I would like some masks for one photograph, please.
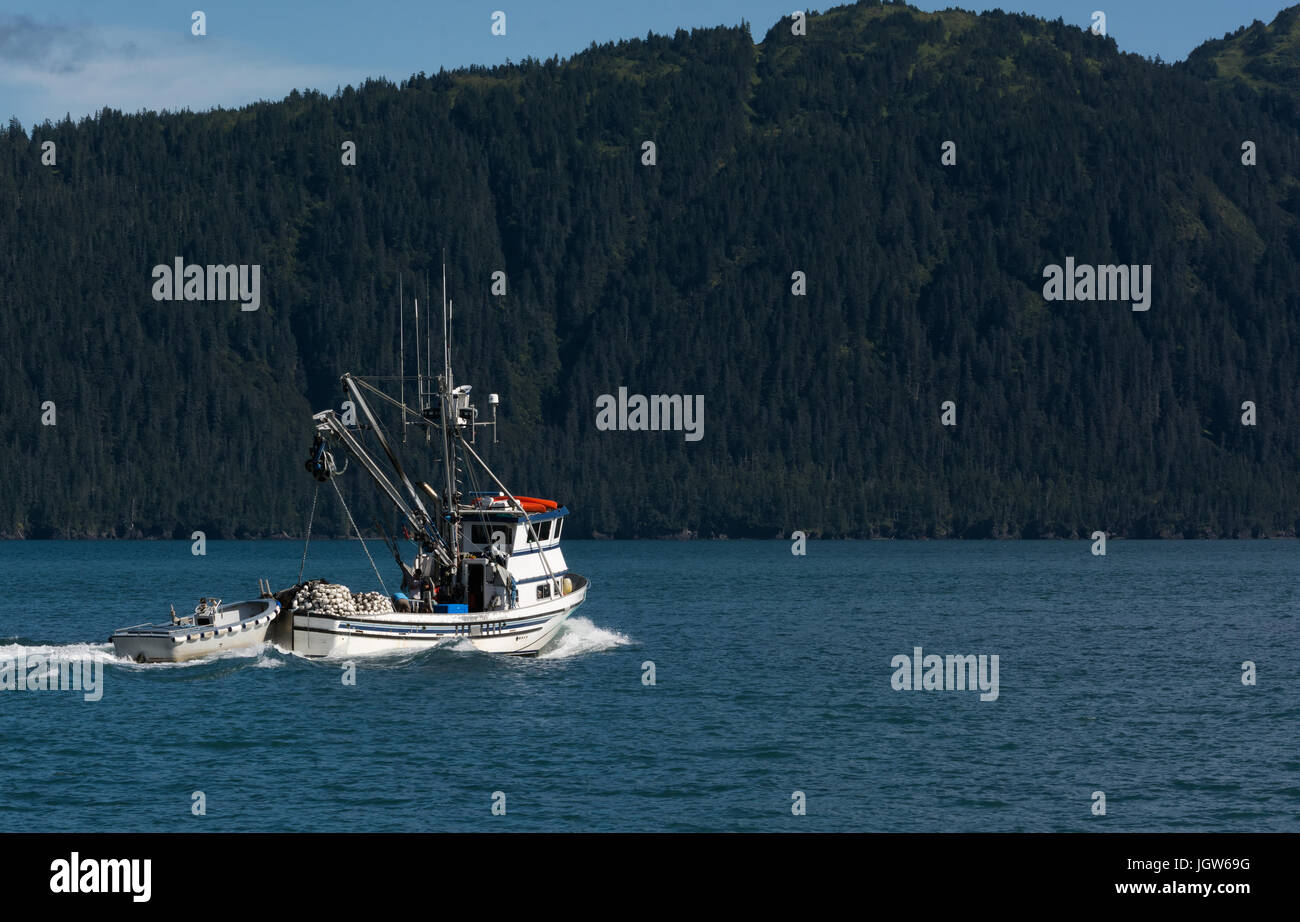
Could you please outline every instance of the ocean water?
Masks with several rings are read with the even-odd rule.
[[[281,588],[296,578],[302,545],[290,541],[210,542],[204,557],[191,556],[189,542],[0,542],[0,658],[34,653],[104,661],[102,699],[88,702],[78,691],[0,690],[0,827],[12,831],[674,831],[1300,831],[1300,593],[1300,542],[1110,542],[1106,557],[1094,557],[1087,542],[810,542],[802,558],[785,542],[566,542],[569,565],[593,580],[589,600],[551,648],[535,660],[482,655],[460,640],[417,654],[357,660],[357,685],[343,685],[341,663],[303,659],[271,647],[187,665],[138,665],[116,660],[105,640],[114,628],[192,609],[199,596],[253,597],[259,575]],[[978,690],[895,690],[893,658],[919,646],[928,654],[998,655],[998,697],[983,701]],[[379,584],[355,541],[314,542],[307,573],[370,590]],[[1255,663],[1257,685],[1242,684],[1244,661]],[[191,812],[195,791],[205,794],[206,815]],[[1106,815],[1092,814],[1097,791],[1106,795]],[[504,792],[505,815],[493,814],[494,792]],[[794,815],[795,792],[802,792],[807,814]],[[642,681],[652,661],[655,685]]]

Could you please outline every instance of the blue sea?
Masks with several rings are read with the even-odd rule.
[[[0,690],[0,828],[18,831],[1300,831],[1300,727],[1300,541],[1150,542],[1112,540],[1102,557],[1085,542],[809,542],[805,556],[794,556],[789,541],[565,542],[570,567],[592,579],[590,598],[551,648],[535,659],[495,658],[458,641],[417,654],[356,660],[356,685],[345,685],[343,663],[300,658],[271,647],[183,665],[139,665],[115,659],[105,638],[117,627],[191,610],[199,597],[254,598],[258,576],[281,588],[296,581],[302,544],[290,541],[208,542],[206,556],[192,556],[190,542],[0,542],[0,657],[88,658],[104,662],[101,699],[72,690]],[[997,655],[997,699],[966,689],[895,689],[895,656]],[[356,541],[317,541],[306,570],[361,591],[380,587]],[[1255,685],[1242,683],[1245,662],[1254,663]],[[393,590],[395,567],[376,557]],[[205,813],[191,809],[201,790]]]

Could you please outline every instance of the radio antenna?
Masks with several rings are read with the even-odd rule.
[[[425,358],[426,364],[426,379],[432,388],[431,361],[431,325],[426,322],[426,354]],[[426,307],[430,302],[429,295],[428,272],[426,267]]]
[[[444,370],[447,380],[447,386],[451,387],[450,348],[451,324],[451,316],[446,295],[446,273],[445,252],[444,248],[442,267],[442,293],[444,320]]]

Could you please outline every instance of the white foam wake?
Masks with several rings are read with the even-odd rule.
[[[220,651],[206,656],[177,663],[153,663],[139,664],[128,658],[118,657],[111,643],[75,643],[56,645],[30,645],[13,643],[0,645],[0,656],[16,660],[38,656],[43,657],[52,669],[57,668],[58,663],[66,661],[88,661],[138,669],[177,668],[187,668],[226,659],[261,659],[270,649],[277,649],[272,645],[264,643],[249,647]],[[277,661],[272,660],[268,663],[257,662],[259,666],[270,666],[279,665]]]
[[[15,660],[35,656],[40,656],[53,663],[64,661],[97,661],[105,663],[115,663],[121,661],[115,656],[112,644],[102,643],[76,643],[53,645],[30,645],[18,643],[0,643],[0,656]]]
[[[539,655],[539,659],[559,659],[608,650],[633,643],[629,637],[618,632],[599,627],[586,617],[574,616],[565,621],[557,638]]]

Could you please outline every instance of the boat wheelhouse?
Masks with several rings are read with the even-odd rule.
[[[527,497],[517,497],[525,510],[535,503],[549,503],[551,508],[538,512],[511,512],[506,498],[492,493],[471,495],[472,502],[463,511],[465,526],[462,531],[463,564],[470,608],[480,603],[487,610],[497,609],[512,601],[516,604],[547,600],[564,595],[566,580],[571,593],[573,581],[560,546],[561,533],[568,509],[552,501],[540,501]],[[507,569],[514,592],[492,581],[491,558],[494,552],[508,557]]]

